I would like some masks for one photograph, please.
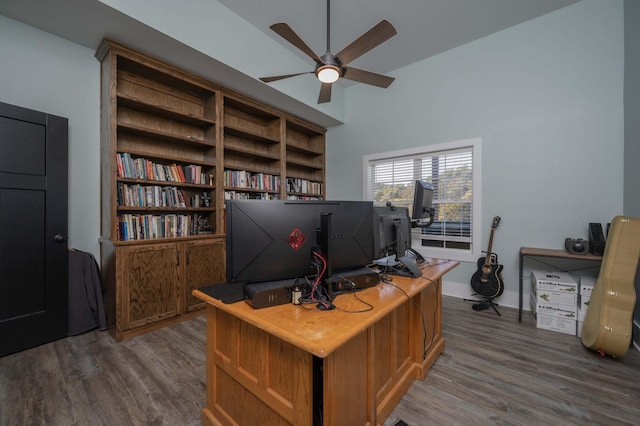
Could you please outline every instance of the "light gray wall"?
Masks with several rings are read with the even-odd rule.
[[[12,20],[0,15],[0,57],[2,61],[0,68],[0,101],[68,118],[69,122],[69,247],[90,252],[99,260],[98,238],[100,230],[99,141],[100,136],[99,109],[100,86],[99,81],[99,63],[94,57],[93,51]]]
[[[625,123],[625,158],[624,181],[624,215],[634,217],[640,217],[640,168],[638,164],[640,156],[640,101],[640,49],[640,3],[636,0],[625,0],[624,4],[625,22],[625,74],[624,97]],[[636,274],[635,289],[637,297],[633,318],[633,342],[636,349],[640,350],[640,274]]]
[[[625,143],[624,192],[624,214],[633,217],[640,217],[640,167],[638,163],[640,156],[640,2],[636,0],[625,0],[624,4],[625,22],[625,81],[624,85]]]
[[[386,90],[374,90],[358,85],[346,90],[346,124],[329,130],[327,153],[327,196],[333,199],[362,199],[362,155],[477,137],[482,138],[482,204],[483,244],[487,244],[491,218],[497,214],[503,219],[496,233],[493,247],[504,267],[505,292],[498,303],[517,307],[519,247],[524,246],[562,249],[565,237],[587,237],[588,222],[607,222],[622,212],[623,190],[623,0],[584,0],[576,4],[402,69],[392,74],[397,80]],[[468,296],[471,291],[469,280],[476,268],[475,263],[465,263],[446,276],[444,293]],[[528,282],[525,287],[525,308],[528,300]]]

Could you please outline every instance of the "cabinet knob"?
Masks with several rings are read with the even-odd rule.
[[[60,234],[56,234],[54,237],[54,241],[58,243],[63,243],[65,241],[65,237],[64,236]]]

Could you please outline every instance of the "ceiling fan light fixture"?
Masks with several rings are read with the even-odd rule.
[[[332,84],[342,78],[379,87],[386,88],[393,82],[394,78],[347,66],[351,62],[379,45],[397,33],[393,25],[384,19],[340,51],[336,55],[332,54],[330,47],[330,0],[327,0],[327,48],[324,55],[318,56],[293,30],[288,24],[282,22],[271,25],[270,29],[276,33],[299,50],[304,53],[316,63],[313,72],[318,80],[322,82],[318,103],[330,102]],[[305,73],[299,73],[259,78],[266,83],[300,75]]]
[[[316,69],[315,73],[317,78],[323,83],[333,83],[337,81],[340,76],[340,72],[338,67],[334,65],[327,64],[321,66]]]

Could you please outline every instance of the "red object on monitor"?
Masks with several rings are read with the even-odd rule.
[[[297,251],[298,250],[304,245],[307,240],[306,236],[297,228],[290,233],[288,238],[287,240],[289,244],[293,249]]]

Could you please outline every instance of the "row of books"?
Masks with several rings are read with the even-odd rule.
[[[142,240],[161,238],[184,237],[192,235],[193,218],[189,215],[165,214],[167,215],[148,215],[124,214],[118,216],[118,232],[119,240],[123,241]]]
[[[323,198],[320,196],[315,196],[297,195],[293,195],[291,194],[287,196],[288,201],[289,200],[320,200]]]
[[[225,200],[238,200],[249,199],[272,200],[276,200],[280,198],[279,194],[271,193],[250,192],[234,191],[225,191],[224,196]]]
[[[118,206],[137,207],[191,207],[191,203],[184,190],[171,186],[167,187],[155,186],[147,186],[136,184],[130,185],[119,181],[118,186],[117,200]]]
[[[279,191],[281,183],[280,176],[263,173],[255,173],[247,171],[229,170],[224,170],[224,186],[229,187],[244,188],[268,191]]]
[[[207,184],[212,185],[213,178],[207,179],[201,165],[179,165],[175,163],[169,164],[162,164],[140,157],[134,158],[128,153],[116,153],[117,174],[119,178],[131,178],[170,182],[201,184]]]
[[[297,178],[287,178],[287,192],[291,192],[307,194],[313,194],[322,195],[322,184],[318,182]]]

